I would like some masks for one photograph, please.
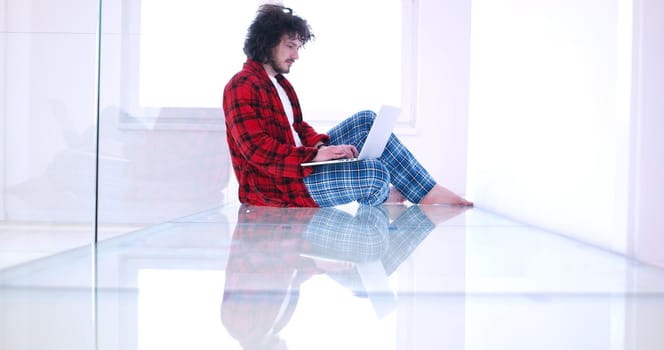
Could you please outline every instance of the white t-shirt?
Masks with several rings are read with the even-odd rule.
[[[288,118],[291,131],[295,140],[296,146],[301,146],[302,144],[301,140],[300,140],[299,136],[293,127],[294,119],[294,114],[292,106],[287,94],[284,88],[280,85],[275,77],[270,76],[271,81],[277,90],[284,109]]]

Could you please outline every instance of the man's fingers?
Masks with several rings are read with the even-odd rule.
[[[357,149],[352,145],[340,145],[338,146],[334,146],[326,147],[325,150],[331,152],[327,154],[330,154],[334,159],[343,158],[353,158],[358,156]]]

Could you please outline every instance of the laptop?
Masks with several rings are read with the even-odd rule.
[[[356,158],[346,158],[322,161],[301,163],[301,166],[311,166],[352,162],[367,159],[374,159],[381,156],[393,130],[400,113],[400,109],[393,106],[383,105],[376,117],[359,154]]]

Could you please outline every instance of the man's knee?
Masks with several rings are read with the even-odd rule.
[[[366,173],[366,183],[365,194],[360,202],[360,203],[368,205],[379,205],[385,202],[389,195],[390,187],[389,189],[390,177],[387,168],[378,160],[373,159],[363,161]]]
[[[358,112],[353,115],[352,118],[355,119],[355,122],[366,127],[368,132],[371,127],[372,126],[376,116],[376,113],[370,110],[364,110],[359,112]]]

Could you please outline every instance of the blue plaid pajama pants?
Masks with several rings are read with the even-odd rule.
[[[375,159],[316,166],[313,173],[306,177],[304,181],[310,194],[316,203],[322,207],[329,207],[346,204],[356,201],[361,204],[375,206],[382,204],[388,198],[391,184],[410,202],[417,203],[433,188],[436,182],[405,146],[392,133],[381,157]],[[328,131],[331,145],[352,144],[360,151],[376,116],[373,111],[362,111],[353,115]]]

